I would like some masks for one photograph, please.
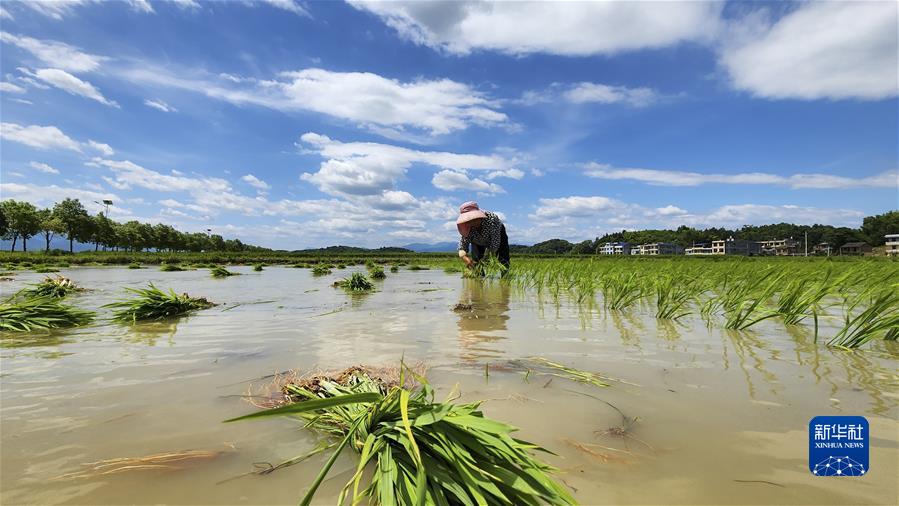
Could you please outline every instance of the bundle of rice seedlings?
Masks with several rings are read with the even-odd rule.
[[[305,263],[299,262],[300,263],[295,263],[291,265],[291,267],[296,268],[308,268],[309,266],[309,265]]]
[[[609,274],[601,280],[601,289],[605,306],[609,309],[616,310],[626,309],[638,301],[642,295],[642,288],[637,273],[632,273],[620,272],[613,274]]]
[[[394,265],[390,267],[390,272],[392,273],[396,273],[399,271],[399,267],[396,265]]]
[[[410,265],[407,270],[414,271],[425,270],[429,270],[429,267],[425,266],[417,265]]]
[[[359,272],[354,272],[349,278],[345,278],[335,283],[335,286],[338,286],[350,292],[363,292],[375,289],[374,288],[374,284],[363,274]]]
[[[16,332],[27,332],[38,329],[51,329],[84,325],[93,320],[96,313],[60,303],[59,298],[48,295],[34,297],[22,298],[12,297],[0,303],[0,330]]]
[[[168,293],[159,290],[151,282],[148,288],[144,289],[126,288],[126,290],[137,295],[135,298],[122,300],[103,306],[114,310],[113,315],[113,320],[123,323],[133,323],[138,321],[161,320],[181,316],[195,310],[206,309],[216,305],[204,298],[193,298],[187,294],[177,295],[171,288]]]
[[[160,271],[169,272],[177,272],[185,270],[180,266],[175,264],[163,263],[160,266]]]
[[[498,260],[495,256],[491,254],[480,260],[471,268],[463,271],[463,277],[470,278],[502,278],[507,274],[508,268]]]
[[[128,269],[142,269],[142,267],[140,263],[136,262],[133,262],[128,265]]]
[[[657,279],[654,286],[656,298],[656,318],[661,319],[676,320],[681,318],[690,314],[689,305],[694,298],[694,290],[690,281],[683,281],[672,276],[665,276]]]
[[[457,404],[450,402],[435,402],[433,389],[422,376],[415,375],[419,388],[408,387],[402,368],[399,380],[391,384],[369,374],[363,368],[353,368],[339,378],[321,377],[309,381],[285,385],[285,392],[292,402],[286,405],[226,421],[286,415],[296,416],[305,421],[306,426],[339,439],[334,452],[307,491],[300,504],[308,505],[344,448],[348,445],[359,454],[356,470],[346,483],[337,502],[342,505],[351,494],[351,504],[368,503],[386,505],[402,504],[527,505],[551,504],[564,505],[575,504],[574,497],[551,476],[557,470],[533,456],[536,451],[547,451],[536,445],[513,437],[516,427],[486,417],[480,410],[480,402]],[[312,452],[318,453],[335,445],[325,445]]]
[[[883,333],[886,340],[895,340],[899,334],[899,291],[895,288],[890,288],[874,294],[868,299],[868,293],[863,293],[858,296],[859,301],[869,299],[864,310],[854,314],[851,308],[847,310],[844,316],[844,326],[827,344],[831,346],[850,348],[855,348],[859,347]],[[861,305],[857,302],[854,306]]]
[[[54,273],[58,272],[58,269],[52,266],[42,265],[34,268],[34,272],[39,273]]]
[[[24,289],[19,294],[29,297],[33,297],[48,296],[58,298],[62,298],[70,293],[78,291],[83,291],[83,289],[69,279],[61,276],[54,278],[48,277],[39,283],[31,285],[33,287]]]
[[[256,272],[259,272],[264,270],[264,264],[258,263],[253,266],[253,270]]]
[[[312,274],[315,276],[319,276],[328,275],[332,272],[328,266],[323,264],[316,264],[312,269]]]
[[[214,266],[210,272],[212,277],[217,278],[222,278],[231,276],[239,274],[229,271],[221,266]]]
[[[337,269],[341,269],[341,270],[346,268],[346,265],[342,263],[341,263],[337,265]]]
[[[376,266],[370,269],[370,275],[372,279],[381,280],[386,279],[386,274],[381,266]]]

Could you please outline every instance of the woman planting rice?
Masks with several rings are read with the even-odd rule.
[[[470,201],[460,205],[460,214],[457,220],[457,227],[461,235],[458,250],[459,256],[468,268],[472,268],[489,253],[497,258],[508,269],[510,262],[509,245],[505,227],[497,214],[480,210],[476,202]],[[471,248],[471,256],[469,256],[469,248]]]

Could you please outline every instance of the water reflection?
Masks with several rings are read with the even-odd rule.
[[[462,361],[471,361],[486,357],[497,357],[504,353],[492,344],[505,339],[509,317],[511,288],[507,282],[496,280],[464,279],[460,293],[460,301],[456,311],[458,318],[457,323],[459,330],[460,353]]]
[[[177,330],[177,321],[162,321],[160,322],[152,322],[140,323],[127,327],[123,340],[127,342],[139,344],[144,344],[148,346],[156,346],[158,340],[163,340],[169,346],[175,345],[174,336]]]

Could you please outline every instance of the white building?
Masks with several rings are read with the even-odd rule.
[[[680,246],[673,243],[660,242],[658,243],[653,243],[643,244],[632,247],[631,254],[644,255],[675,255],[684,253],[684,249]]]
[[[887,256],[899,256],[899,234],[889,234],[885,236],[886,242],[885,244],[886,248],[885,252]]]
[[[598,253],[604,255],[627,255],[631,254],[631,247],[630,243],[624,242],[607,242],[599,247]]]

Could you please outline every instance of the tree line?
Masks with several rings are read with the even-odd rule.
[[[94,244],[95,250],[106,249],[133,251],[155,250],[160,251],[245,251],[266,249],[245,244],[238,239],[224,239],[221,235],[182,232],[169,225],[142,223],[134,220],[122,223],[111,220],[105,214],[90,215],[78,199],[67,198],[50,208],[40,209],[28,202],[12,200],[0,201],[0,237],[12,241],[10,251],[14,251],[20,238],[23,251],[27,251],[28,240],[38,235],[45,241],[45,251],[49,251],[52,239],[57,236],[68,238],[69,252],[73,252],[74,242]]]
[[[849,242],[862,242],[875,246],[884,245],[884,235],[899,233],[899,211],[890,211],[884,214],[865,217],[861,228],[836,227],[829,225],[799,225],[784,223],[757,226],[747,225],[737,229],[715,228],[697,229],[685,226],[675,229],[643,230],[614,232],[591,240],[574,243],[561,239],[553,239],[530,246],[513,245],[510,249],[514,252],[540,254],[596,254],[600,246],[608,242],[627,242],[633,244],[642,244],[662,242],[673,243],[685,247],[730,238],[758,241],[776,239],[794,238],[802,244],[807,232],[809,251],[817,244],[826,243],[836,249]]]

